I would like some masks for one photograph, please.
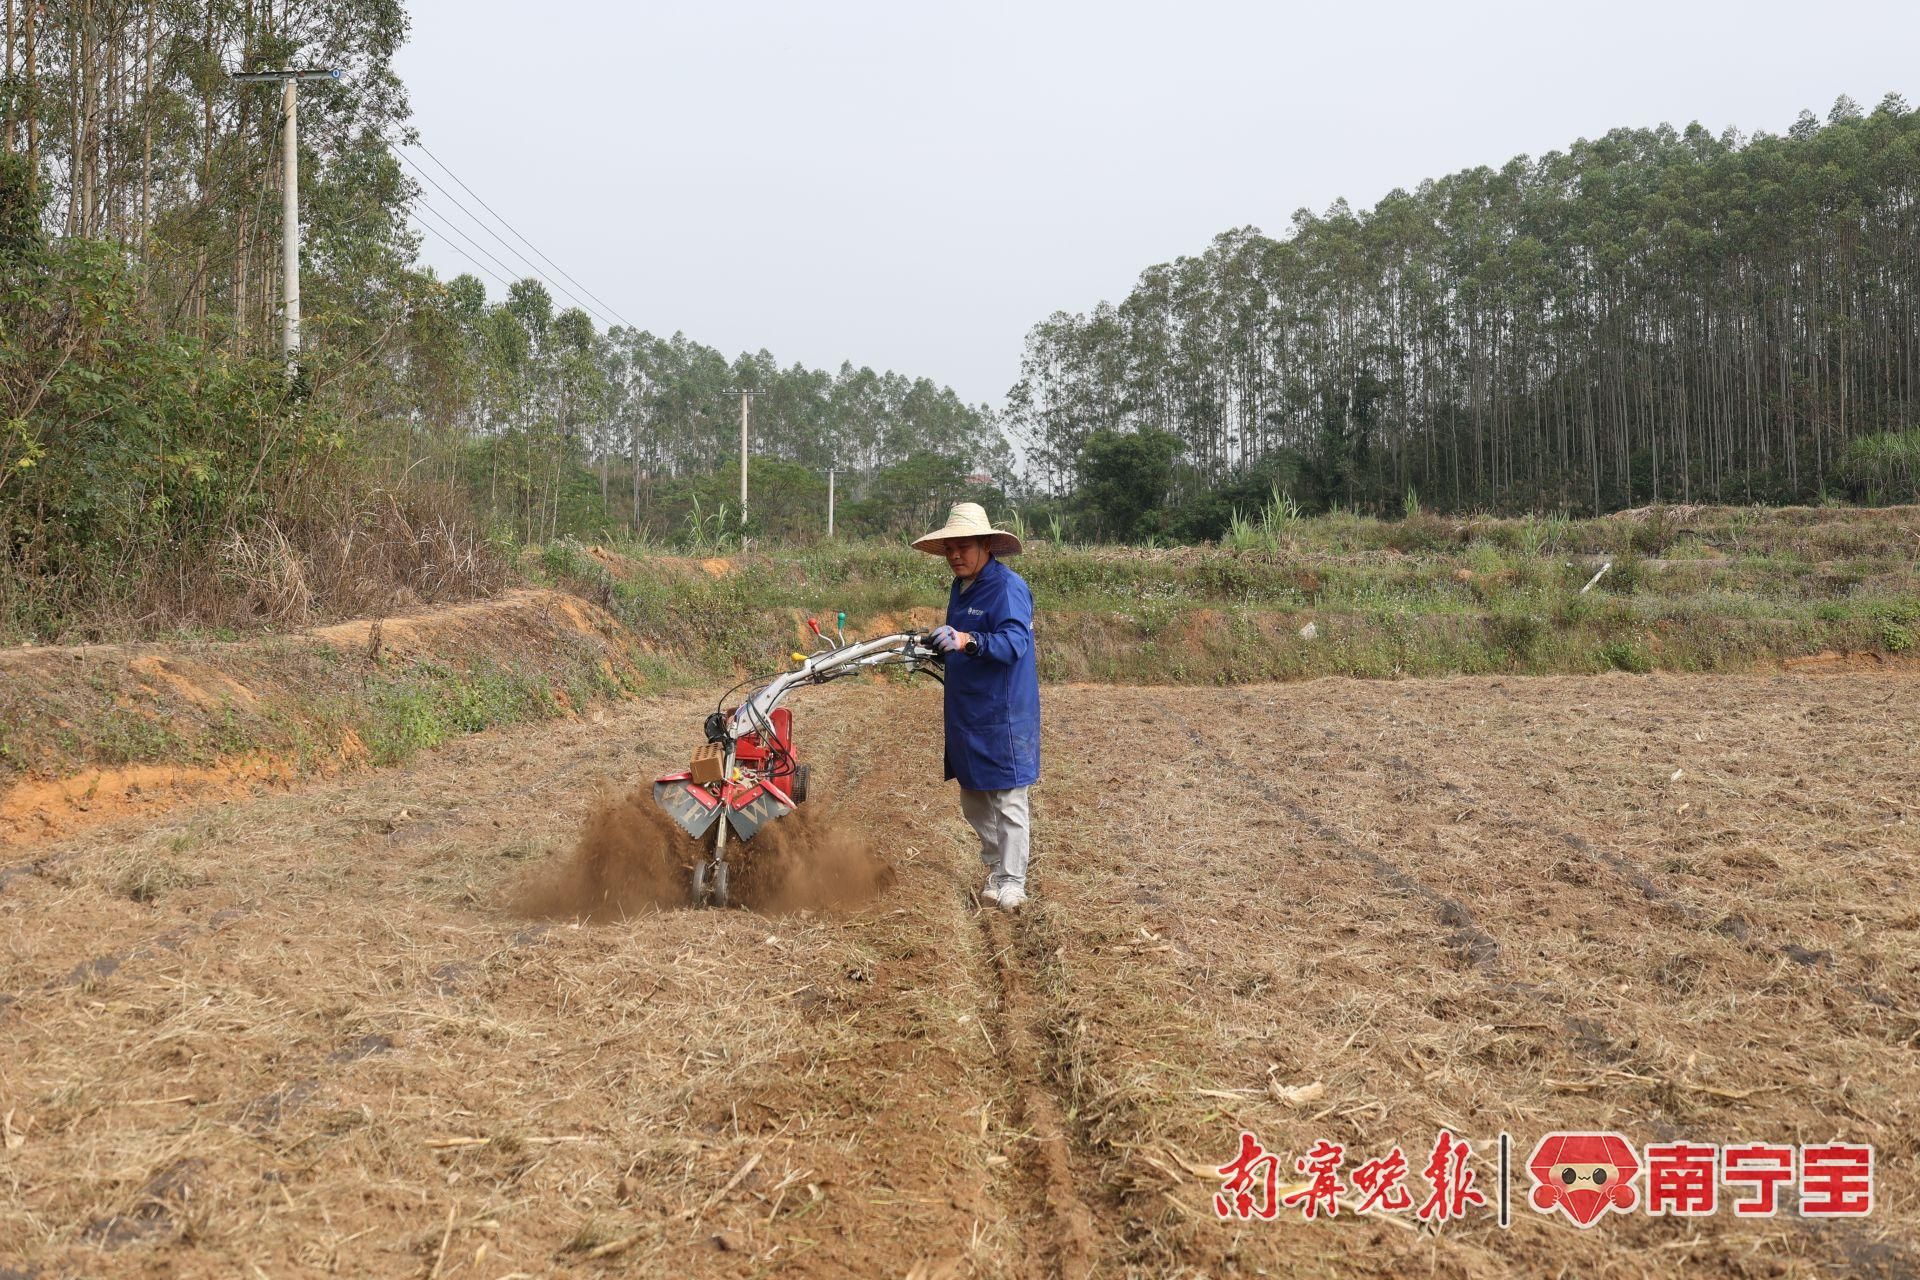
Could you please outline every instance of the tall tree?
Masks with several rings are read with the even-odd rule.
[[[1844,458],[1894,447],[1870,442],[1920,430],[1920,114],[1891,94],[1870,113],[1843,97],[1822,120],[1806,112],[1781,136],[1624,128],[1543,156],[1451,173],[1357,211],[1341,200],[1321,215],[1302,210],[1279,239],[1246,227],[1221,235],[1200,255],[1148,268],[1119,306],[1049,316],[1030,331],[1007,417],[1042,488],[1066,492],[1078,480],[1073,461],[1092,432],[1168,430],[1180,437],[1190,491],[1199,496],[1280,453],[1299,463],[1312,501],[1394,510],[1413,492],[1429,504],[1462,508],[1609,508],[1655,501],[1807,501],[1832,488]]]

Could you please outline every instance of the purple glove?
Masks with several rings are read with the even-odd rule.
[[[931,643],[936,650],[945,653],[954,652],[962,647],[957,638],[957,633],[954,628],[948,625],[943,625],[932,632],[929,638]]]

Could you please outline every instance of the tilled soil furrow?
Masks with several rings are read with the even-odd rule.
[[[1024,1133],[1023,1162],[1035,1201],[1036,1216],[1046,1229],[1043,1239],[1028,1242],[1050,1276],[1079,1280],[1094,1273],[1103,1257],[1095,1215],[1080,1192],[1065,1106],[1049,1069],[1043,1031],[1049,1015],[1012,957],[1022,951],[1020,934],[1028,921],[1010,921],[990,905],[979,912],[980,928],[998,998],[993,1030],[1015,1118]]]
[[[1020,1223],[1018,1272],[1078,1279],[1095,1273],[1104,1263],[1103,1240],[1112,1240],[1117,1229],[1084,1194],[1066,1102],[1051,1072],[1047,1028],[1055,1012],[1020,967],[1031,918],[1009,918],[991,907],[982,908],[970,885],[977,861],[969,852],[971,836],[955,814],[952,786],[929,776],[914,786],[912,794],[926,795],[960,848],[958,873],[949,872],[951,889],[939,914],[944,919],[959,910],[974,917],[977,946],[967,962],[986,1041],[993,1053],[996,1087],[978,1101],[991,1104],[1012,1136],[1012,1166],[1019,1174],[1000,1190],[1021,1195],[1022,1202],[1007,1206],[1010,1220]],[[892,777],[898,754],[869,735],[860,735],[836,754],[846,790],[854,797],[863,795],[862,778],[883,764],[882,777]],[[886,822],[879,812],[870,821]]]
[[[1360,711],[1374,698],[1391,704],[1400,692],[1390,687],[1339,685],[1325,690],[1290,688],[1270,691],[1261,709],[1238,706],[1238,695],[1187,691],[1181,695],[1181,710],[1194,718],[1184,725],[1176,722],[1164,700],[1137,691],[1102,691],[1100,701],[1111,704],[1103,716],[1093,706],[1075,704],[1057,711],[1051,729],[1073,742],[1108,742],[1113,726],[1126,725],[1137,734],[1172,726],[1174,739],[1185,738],[1187,750],[1170,753],[1163,746],[1148,757],[1131,762],[1132,773],[1092,781],[1130,785],[1134,790],[1157,797],[1157,804],[1171,806],[1171,814],[1196,815],[1200,812],[1186,798],[1204,801],[1220,794],[1232,797],[1231,812],[1241,829],[1225,843],[1219,842],[1218,823],[1211,829],[1196,825],[1202,848],[1210,850],[1206,860],[1187,860],[1179,865],[1194,878],[1183,888],[1171,887],[1162,893],[1143,887],[1156,884],[1158,867],[1179,851],[1177,844],[1143,849],[1139,874],[1143,884],[1134,900],[1148,903],[1149,918],[1190,921],[1198,915],[1220,916],[1207,924],[1218,926],[1220,935],[1203,953],[1191,931],[1174,930],[1153,922],[1152,931],[1140,930],[1128,950],[1144,958],[1172,947],[1166,962],[1176,968],[1186,967],[1180,959],[1190,944],[1201,955],[1235,955],[1235,947],[1261,950],[1270,939],[1277,942],[1284,960],[1289,959],[1311,970],[1317,966],[1311,954],[1289,949],[1286,935],[1264,935],[1254,924],[1258,910],[1245,917],[1250,928],[1236,923],[1243,917],[1232,907],[1232,899],[1202,886],[1216,877],[1205,874],[1210,865],[1225,864],[1236,869],[1234,878],[1250,903],[1261,900],[1269,877],[1281,872],[1277,882],[1300,884],[1300,877],[1282,873],[1288,862],[1298,863],[1283,836],[1275,836],[1277,848],[1265,851],[1257,843],[1262,805],[1249,803],[1249,793],[1261,794],[1251,780],[1281,774],[1302,778],[1302,786],[1316,797],[1313,807],[1336,806],[1342,817],[1357,822],[1383,813],[1405,813],[1420,804],[1421,798],[1411,794],[1391,794],[1390,788],[1367,779],[1364,772],[1354,772],[1351,763],[1340,758],[1323,759],[1297,741],[1298,731],[1289,726],[1327,719],[1325,710],[1314,703],[1336,693],[1342,713],[1354,710],[1350,703],[1360,703]],[[1441,1019],[1432,1029],[1449,1039],[1484,1040],[1491,1033],[1493,1042],[1527,1046],[1527,1058],[1533,1064],[1519,1075],[1507,1075],[1505,1096],[1478,1091],[1476,1100],[1481,1108],[1493,1103],[1495,1110],[1464,1131],[1488,1137],[1496,1124],[1522,1133],[1539,1132],[1544,1126],[1537,1100],[1520,1116],[1503,1114],[1514,1098],[1537,1094],[1544,1080],[1549,1091],[1559,1091],[1560,1101],[1543,1112],[1577,1128],[1582,1115],[1609,1116],[1601,1124],[1637,1130],[1643,1141],[1678,1136],[1678,1125],[1688,1116],[1701,1115],[1700,1122],[1685,1131],[1746,1134],[1778,1111],[1767,1099],[1778,1097],[1779,1077],[1761,1074],[1744,1057],[1722,1059],[1716,1071],[1702,1063],[1706,1076],[1696,1093],[1691,1059],[1685,1064],[1674,1061],[1675,1051],[1658,1040],[1650,1043],[1645,1039],[1650,1029],[1660,1037],[1690,1034],[1694,1026],[1676,1009],[1673,1017],[1658,1020],[1656,1012],[1664,1001],[1634,1005],[1623,998],[1630,990],[1644,992],[1645,984],[1634,985],[1636,977],[1645,977],[1622,964],[1633,957],[1622,954],[1598,970],[1563,969],[1551,980],[1551,989],[1532,986],[1557,1002],[1564,995],[1582,1015],[1589,1012],[1600,1015],[1585,1025],[1572,1020],[1544,1019],[1538,1029],[1548,1033],[1545,1037],[1534,1036],[1523,1012],[1516,1023],[1514,1014],[1469,998],[1463,1006],[1475,1022],[1485,1019],[1489,1024],[1471,1028],[1453,1023],[1447,1005],[1459,1005],[1472,989],[1484,990],[1485,969],[1468,963],[1464,972],[1480,975],[1484,981],[1471,989],[1435,984],[1426,1012]],[[1469,916],[1484,931],[1501,942],[1500,963],[1504,967],[1513,956],[1526,955],[1531,970],[1538,964],[1540,925],[1551,923],[1536,912],[1515,911],[1515,904],[1505,899],[1486,899],[1483,887],[1489,882],[1483,870],[1464,876],[1459,871],[1473,868],[1458,861],[1457,840],[1446,845],[1447,859],[1422,863],[1421,881],[1431,874],[1445,875],[1439,882],[1429,881],[1438,895],[1471,905]],[[1103,1024],[1099,1006],[1103,1000],[1124,1002],[1131,993],[1102,980],[1102,962],[1089,955],[1083,938],[1071,958],[1082,981],[1091,983],[1080,1002],[1087,1032],[1077,1038],[1082,1051],[1092,1062],[1112,1061],[1121,1065],[1095,1088],[1111,1088],[1114,1077],[1140,1076],[1149,1066],[1128,1051],[1124,1038],[1115,1040],[1112,1026]],[[1531,1214],[1522,1214],[1512,1239],[1469,1224],[1446,1232],[1446,1251],[1440,1256],[1464,1264],[1468,1256],[1480,1254],[1470,1267],[1471,1274],[1488,1274],[1501,1270],[1497,1258],[1516,1250],[1527,1255],[1545,1224]],[[1590,1242],[1599,1251],[1587,1256],[1597,1265],[1598,1258],[1632,1260],[1628,1269],[1658,1274],[1672,1265],[1670,1253],[1658,1252],[1662,1224],[1642,1218],[1611,1224],[1608,1234],[1581,1238],[1582,1247]],[[1622,1027],[1612,1014],[1620,1008],[1633,1008],[1632,1044],[1648,1057],[1630,1061],[1631,1070],[1568,1073],[1560,1063],[1594,1059],[1581,1051],[1580,1033]],[[1307,1055],[1309,1060],[1346,1056],[1341,1050],[1358,1039],[1365,1045],[1370,1014],[1356,1027],[1338,988],[1293,987],[1289,998],[1305,1002],[1299,1012],[1332,1025],[1332,1050],[1322,1047]],[[1424,1028],[1407,1026],[1407,1013],[1419,1013],[1426,983],[1411,984],[1404,979],[1384,979],[1353,992],[1354,1001],[1370,990],[1374,1007],[1391,1016],[1404,1042],[1415,1045],[1428,1038]],[[1309,858],[1310,874],[1306,880],[1312,899],[1310,918],[1363,918],[1367,915],[1367,898],[1354,896],[1342,877],[1329,877],[1317,858]],[[1793,1234],[1794,1243],[1788,1255],[1811,1263],[1809,1247],[1830,1259],[1828,1264],[1847,1270],[1847,1260],[1858,1253],[1858,1246],[1881,1233],[1842,1229]],[[1381,1074],[1399,1074],[1393,1066],[1399,1047],[1374,1041],[1370,1054],[1376,1060],[1361,1081],[1371,1078],[1374,1084],[1328,1078],[1336,1090],[1344,1089],[1350,1101],[1356,1087],[1363,1089],[1362,1098],[1382,1088],[1389,1099],[1397,1092],[1404,1101],[1409,1085],[1418,1085],[1419,1073],[1402,1077],[1397,1090]],[[1273,1258],[1264,1245],[1282,1250],[1279,1256],[1296,1258],[1290,1265],[1299,1265],[1298,1255],[1288,1253],[1282,1241],[1294,1241],[1314,1258],[1330,1256],[1299,1232],[1286,1230],[1278,1223],[1256,1228],[1244,1243],[1263,1242],[1258,1251],[1244,1257],[1235,1269],[1243,1270],[1259,1257]],[[1171,1059],[1174,1067],[1202,1071],[1229,1065],[1237,1057],[1232,1038],[1222,1041],[1203,1035],[1194,1043],[1191,1057],[1182,1054]],[[1241,1234],[1223,1225],[1211,1232],[1184,1218],[1184,1226],[1172,1219],[1154,1225],[1163,1235],[1162,1249],[1167,1239],[1181,1239],[1171,1256],[1206,1256],[1184,1252],[1201,1246],[1201,1242]],[[1417,953],[1406,953],[1407,938],[1388,932],[1362,935],[1362,943],[1370,942],[1387,950],[1377,953],[1388,966],[1382,976],[1395,973],[1411,975]],[[1834,1132],[1828,1126],[1839,1122],[1841,1133],[1878,1134],[1889,1140],[1890,1133],[1874,1120],[1857,1115],[1846,1121],[1847,1112],[1828,1111],[1826,1117],[1813,1122],[1814,1132]],[[1125,881],[1115,885],[1110,874],[1080,884],[1078,898],[1110,906],[1127,900]],[[1503,1058],[1451,1062],[1428,1058],[1423,1063],[1427,1074],[1463,1071],[1467,1079],[1483,1078],[1486,1071],[1499,1072]],[[1268,1116],[1268,1123],[1260,1127],[1265,1138],[1277,1135],[1285,1142],[1291,1130],[1296,1151],[1304,1147],[1304,1138],[1291,1126],[1275,1122],[1290,1110],[1284,1103],[1278,1109],[1249,1099],[1244,1107]],[[1216,789],[1173,780],[1219,771],[1221,757],[1233,760],[1239,771]],[[1408,839],[1426,829],[1418,822],[1374,828],[1367,843]],[[1867,1078],[1879,1083],[1897,1078],[1901,1069],[1891,1060],[1876,1055],[1871,1066],[1862,1065]],[[1150,1122],[1152,1102],[1124,1089],[1121,1102],[1138,1116],[1134,1123]],[[1699,1247],[1707,1256],[1728,1256],[1741,1247],[1710,1236]],[[1459,1115],[1461,1102],[1428,1092],[1428,1104],[1438,1109],[1439,1116]],[[1137,1158],[1157,1162],[1159,1168],[1176,1163],[1192,1170],[1191,1162],[1179,1160],[1178,1151],[1152,1157],[1151,1151],[1139,1151]],[[1438,920],[1440,911],[1432,896],[1415,894],[1403,900],[1422,905],[1419,915]],[[1504,846],[1483,851],[1491,866],[1510,867],[1510,851]],[[1081,808],[1090,815],[1092,830],[1112,830],[1115,824],[1098,817],[1098,805]],[[1364,1128],[1355,1123],[1353,1136],[1343,1140],[1363,1143],[1374,1126],[1370,1118]],[[1177,841],[1183,832],[1178,818],[1158,828]],[[1301,937],[1300,945],[1326,945],[1328,929],[1315,930],[1317,938]],[[1248,767],[1249,744],[1258,743],[1264,763]],[[1382,1258],[1395,1254],[1392,1232],[1380,1240]],[[1342,859],[1366,871],[1368,877],[1382,883],[1365,859]],[[1684,920],[1662,918],[1650,922],[1657,933]],[[1896,1259],[1908,1250],[1904,1243],[1892,1243],[1883,1252]],[[1264,1051],[1285,1063],[1289,1046],[1273,1046]],[[1206,726],[1198,740],[1181,731],[1198,721]],[[1316,835],[1284,810],[1277,809],[1295,829]],[[1328,1228],[1313,1228],[1308,1233],[1314,1241],[1329,1239]],[[1789,1088],[1796,1088],[1798,1064],[1788,1064]],[[1332,1254],[1355,1266],[1360,1259],[1344,1252]],[[1111,931],[1081,929],[1097,938],[1115,936]],[[1769,1044],[1770,1061],[1779,1062],[1779,1047]],[[1512,867],[1512,871],[1523,877],[1531,873],[1531,866]],[[1233,969],[1210,980],[1215,984],[1230,980]],[[1617,1028],[1607,1034],[1618,1046],[1623,1032]],[[1408,1133],[1404,1117],[1390,1132]],[[1182,909],[1177,916],[1164,905],[1177,902]],[[1312,1046],[1315,1037],[1309,1033],[1299,1047]],[[1805,1090],[1807,1101],[1820,1096],[1816,1090]],[[1581,1007],[1602,992],[1606,999]],[[1219,1095],[1256,1091],[1227,1089]],[[1718,1029],[1702,1029],[1701,1036],[1712,1036]],[[1088,758],[1098,762],[1102,757],[1097,749]],[[1221,1083],[1238,1084],[1231,1073]],[[1335,939],[1350,929],[1331,930]],[[1324,823],[1338,831],[1338,824],[1323,818]],[[1480,908],[1492,904],[1495,910],[1484,914]],[[1622,1082],[1619,1087],[1605,1084],[1613,1078]],[[1169,1125],[1164,1111],[1158,1125]],[[1143,1113],[1134,1098],[1150,1108]],[[1883,1087],[1876,1086],[1878,1096],[1885,1098]],[[1273,762],[1293,762],[1276,769]],[[1290,705],[1296,698],[1309,706]],[[1299,914],[1282,909],[1282,917]],[[1340,1115],[1352,1114],[1350,1108],[1342,1108]],[[1167,1056],[1167,1047],[1158,1048],[1161,1056]],[[1332,1121],[1337,1128],[1348,1128],[1344,1123]],[[1168,1132],[1186,1127],[1175,1123]],[[1397,899],[1405,892],[1403,885],[1395,895]],[[1222,1009],[1221,1017],[1236,1017]],[[1903,1149],[1897,1139],[1892,1149]],[[1578,1079],[1587,1073],[1591,1082]]]
[[[1381,884],[1430,905],[1457,953],[1472,967],[1485,971],[1492,992],[1533,1000],[1564,1019],[1563,1028],[1570,1041],[1602,1065],[1618,1067],[1632,1056],[1615,1042],[1597,1019],[1567,1015],[1568,996],[1551,986],[1517,979],[1506,973],[1499,941],[1478,924],[1473,913],[1459,898],[1432,887],[1382,855],[1358,846],[1324,816],[1317,815],[1224,752],[1217,752],[1214,758],[1244,786],[1253,790],[1342,857],[1365,867]],[[1173,712],[1197,749],[1205,749],[1206,739],[1190,724]]]
[[[1805,968],[1833,971],[1838,963],[1832,950],[1774,938],[1765,926],[1756,926],[1738,913],[1718,915],[1679,890],[1656,879],[1648,868],[1613,849],[1555,825],[1525,822],[1508,809],[1485,801],[1459,783],[1437,776],[1391,752],[1373,753],[1374,758],[1402,776],[1442,790],[1471,808],[1488,812],[1512,829],[1532,828],[1615,874],[1646,901],[1677,913],[1697,929],[1730,938],[1764,960],[1782,958]],[[1836,987],[1884,1010],[1901,1011],[1901,1001],[1890,992],[1861,978],[1837,979]],[[1368,753],[1366,746],[1322,727],[1322,737],[1357,753]]]
[[[1358,743],[1325,730],[1329,739],[1340,741],[1407,778],[1441,790],[1470,809],[1491,815],[1509,830],[1539,833],[1631,887],[1640,899],[1705,938],[1726,938],[1767,967],[1750,971],[1753,983],[1772,983],[1766,969],[1783,959],[1800,972],[1814,1013],[1845,1033],[1870,1023],[1887,1042],[1908,1045],[1920,1030],[1920,1015],[1912,998],[1905,998],[1871,972],[1881,957],[1861,953],[1858,930],[1849,929],[1837,937],[1796,936],[1805,918],[1782,919],[1781,907],[1764,894],[1752,894],[1695,876],[1693,889],[1676,886],[1650,867],[1616,848],[1619,833],[1584,834],[1567,828],[1542,801],[1540,786],[1514,790],[1522,804],[1499,804],[1459,781],[1466,763],[1455,753],[1437,752],[1433,768],[1423,768],[1390,749]],[[1417,713],[1420,704],[1408,699],[1371,713],[1381,735],[1425,741],[1443,741],[1453,727]],[[1688,741],[1696,771],[1722,774],[1729,768],[1700,742]],[[1876,858],[1889,869],[1901,866],[1897,842]],[[1807,692],[1793,691],[1811,703],[1823,682],[1802,679]],[[1637,711],[1630,703],[1614,713],[1631,725]],[[1732,845],[1734,857],[1765,857]],[[1560,777],[1548,774],[1547,787],[1558,793]],[[1501,686],[1502,703],[1514,704],[1514,696]],[[1744,755],[1745,743],[1735,743],[1724,749]],[[1617,908],[1621,899],[1609,895],[1603,900]],[[1851,695],[1852,687],[1834,691]],[[1889,835],[1900,836],[1897,823]]]
[[[1612,871],[1648,901],[1674,911],[1696,928],[1729,937],[1763,959],[1783,958],[1799,966],[1833,968],[1832,952],[1764,940],[1739,916],[1720,918],[1655,880],[1647,870],[1629,858],[1570,831],[1547,825],[1535,829]],[[1839,1271],[1856,1275],[1863,1260],[1872,1261],[1870,1272],[1896,1280],[1913,1277],[1920,1253],[1893,1243],[1871,1240],[1855,1222],[1814,1223],[1796,1216],[1792,1221],[1832,1258],[1830,1265]],[[1376,752],[1323,726],[1322,737],[1359,754],[1368,754],[1402,776],[1439,788],[1474,809],[1484,810],[1517,829],[1522,822],[1499,806],[1486,803],[1462,785],[1439,777],[1390,752]],[[1841,981],[1835,985],[1883,1009],[1899,1010],[1899,1001],[1889,993],[1860,981]],[[1567,1022],[1567,1030],[1581,1043],[1606,1035],[1599,1026],[1580,1019]],[[1283,804],[1326,839],[1324,826],[1289,802]],[[1541,995],[1521,985],[1505,987],[1517,994]],[[1670,1128],[1659,1136],[1670,1140],[1684,1135]]]

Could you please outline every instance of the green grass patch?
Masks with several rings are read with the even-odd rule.
[[[1204,548],[1081,547],[1035,541],[1012,565],[1030,582],[1036,602],[1043,679],[1218,683],[1342,674],[1374,676],[1655,670],[1729,670],[1827,649],[1898,645],[1916,625],[1905,612],[1920,591],[1913,555],[1920,542],[1889,512],[1676,508],[1592,521],[1553,515],[1508,520],[1442,518],[1422,512],[1404,521],[1384,521],[1347,514],[1246,520],[1240,536]],[[913,610],[943,608],[948,580],[943,564],[896,542],[855,542],[762,548],[729,558],[732,571],[720,578],[648,548],[636,548],[612,587],[615,609],[683,678],[714,680],[787,666],[795,616],[849,613],[849,632],[862,635]],[[1605,561],[1613,565],[1592,591],[1581,590]],[[1314,641],[1296,635],[1312,619],[1321,633]]]
[[[517,668],[483,665],[461,672],[433,663],[417,663],[370,689],[358,729],[374,764],[398,764],[455,736],[560,715],[566,710],[547,674],[526,672]],[[563,684],[571,705],[580,706],[596,696],[619,692],[620,685],[592,668],[574,674]]]
[[[1646,674],[1655,670],[1653,659],[1641,643],[1629,639],[1618,639],[1605,642],[1599,648],[1599,658],[1606,668],[1637,674]]]
[[[114,766],[167,761],[184,754],[184,744],[172,726],[155,716],[129,707],[112,706],[101,712],[93,724],[91,734],[96,759],[103,764]]]

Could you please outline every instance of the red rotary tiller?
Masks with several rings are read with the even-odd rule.
[[[816,620],[807,619],[819,647],[813,655],[793,654],[798,668],[762,680],[735,708],[720,705],[705,721],[706,742],[694,752],[689,769],[657,778],[653,790],[655,801],[705,849],[689,872],[690,904],[729,906],[728,831],[743,845],[768,823],[790,812],[807,799],[810,768],[794,755],[791,711],[779,705],[793,689],[822,684],[868,669],[897,666],[941,678],[940,656],[924,634],[900,633],[852,644],[844,640],[844,613],[836,631],[840,644],[826,640]]]

